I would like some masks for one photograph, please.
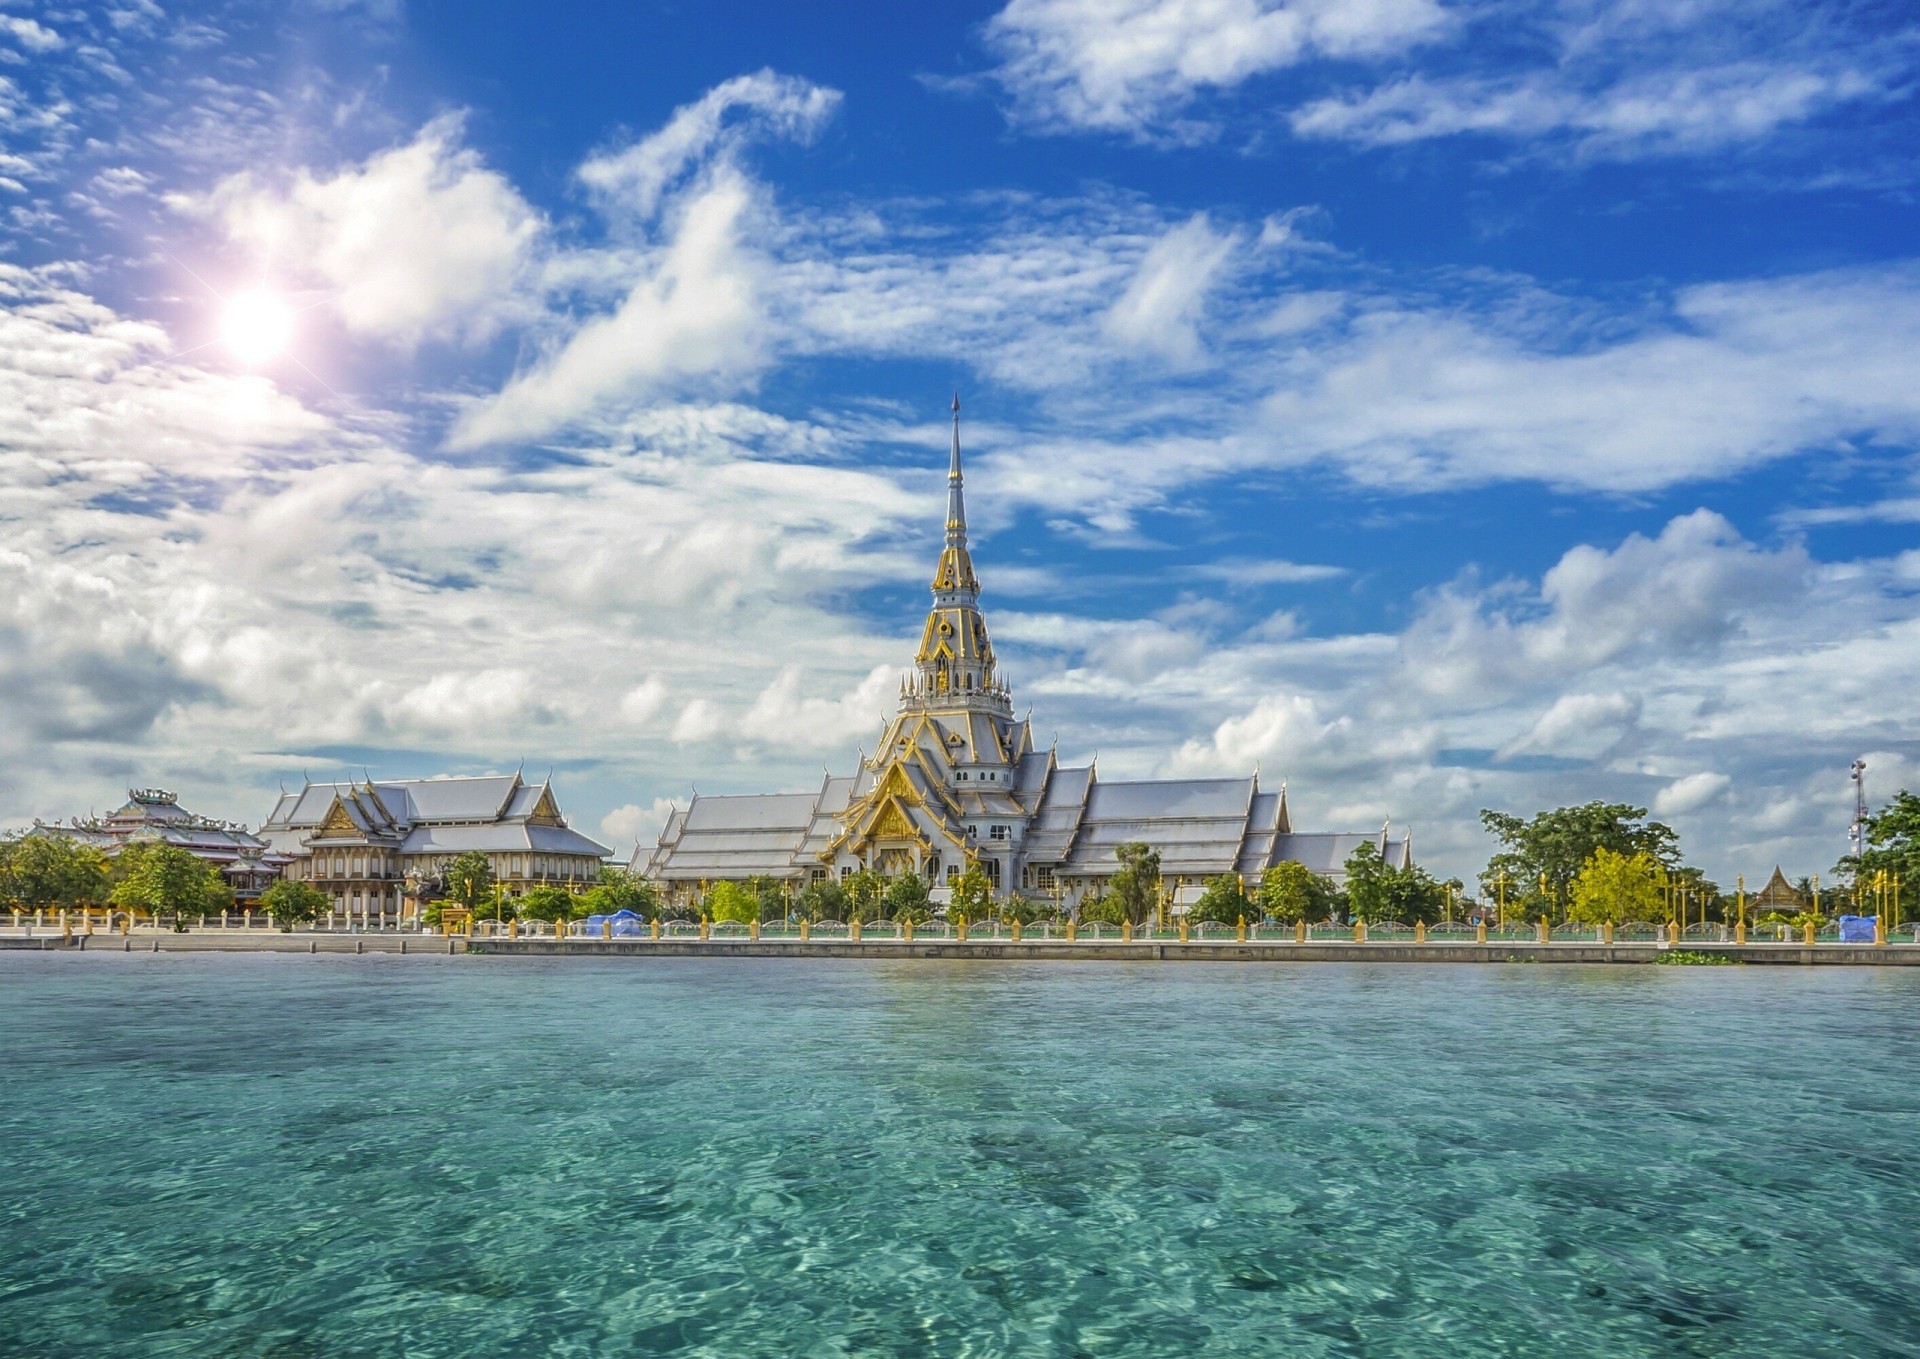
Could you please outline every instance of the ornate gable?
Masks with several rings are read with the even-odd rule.
[[[529,824],[557,827],[564,827],[564,822],[560,815],[550,789],[543,787],[541,794],[528,818]]]
[[[315,834],[319,837],[358,836],[363,834],[362,827],[355,822],[347,810],[341,797],[337,793]]]

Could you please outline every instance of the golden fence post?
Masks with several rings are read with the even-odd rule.
[[[1427,928],[1424,920],[1416,920],[1415,929],[1415,942],[1418,944],[1423,944],[1427,942]]]
[[[1123,942],[1131,942],[1133,938],[1133,928],[1131,920],[1123,920],[1121,925]],[[1180,935],[1183,942],[1186,938],[1187,928],[1183,918],[1180,928]]]
[[[1075,942],[1077,938],[1077,923],[1074,919],[1069,919],[1066,924],[1066,940],[1070,943]]]
[[[1747,925],[1744,916],[1737,921],[1735,931],[1735,944],[1744,946],[1747,941]]]
[[[1022,934],[1021,922],[1017,919],[1011,920],[1011,941],[1017,943],[1021,942]]]
[[[856,913],[849,923],[849,938],[851,942],[859,942],[861,938],[861,922]]]
[[[602,930],[602,936],[603,940],[611,940],[612,936],[612,922],[610,917],[603,917]],[[654,928],[656,932],[655,937],[657,938],[658,923],[656,919],[654,923]]]
[[[1549,943],[1551,939],[1551,927],[1547,916],[1543,914],[1539,919],[1538,926],[1538,942],[1543,945]]]
[[[657,916],[649,921],[650,933],[650,938],[654,941],[658,941],[661,937],[661,922]],[[610,921],[607,926],[610,935]]]
[[[1236,928],[1236,941],[1244,943],[1247,938],[1247,927],[1246,920],[1244,915],[1239,915]]]
[[[1307,939],[1307,924],[1303,917],[1295,922],[1295,944],[1304,944]]]
[[[1680,928],[1677,921],[1669,920],[1667,928],[1669,946],[1676,945],[1680,942]]]
[[[1602,933],[1602,942],[1608,946],[1613,945],[1614,927],[1612,920],[1607,920],[1602,923],[1601,929]]]
[[[902,921],[903,941],[908,943],[912,943],[913,935],[914,923],[911,918],[907,918]]]
[[[1488,942],[1488,927],[1483,918],[1476,924],[1476,943],[1484,944]]]
[[[761,934],[761,924],[757,917],[749,923],[750,933],[750,940],[759,941]]]
[[[1366,939],[1366,924],[1364,920],[1356,919],[1354,923],[1353,932],[1354,943],[1363,943]]]
[[[810,938],[810,922],[804,919],[799,923],[799,936],[801,941],[806,943]]]
[[[959,915],[956,920],[956,941],[961,942],[967,941],[967,922],[964,915]]]
[[[710,935],[710,923],[708,918],[703,914],[699,923],[699,938],[703,941],[709,940]]]

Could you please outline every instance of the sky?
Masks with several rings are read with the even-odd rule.
[[[1477,816],[1604,798],[1651,808],[1713,876],[1824,873],[1845,853],[1855,757],[1876,803],[1920,778],[1920,18],[1909,4],[1690,0],[988,0],[973,4],[559,3],[429,0],[0,3],[0,824],[110,810],[130,785],[172,787],[194,811],[254,823],[301,780],[550,771],[571,822],[625,854],[691,794],[808,789],[875,740],[912,656],[942,529],[949,400],[960,393],[975,558],[1001,663],[1039,738],[1109,778],[1247,774],[1286,785],[1298,829],[1411,828],[1417,859],[1470,882],[1490,850]]]

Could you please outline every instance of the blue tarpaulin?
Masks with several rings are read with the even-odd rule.
[[[638,937],[643,933],[644,919],[631,910],[624,909],[610,915],[596,914],[588,916],[582,924],[582,933],[586,938],[605,937],[609,934],[613,937]]]
[[[1839,921],[1840,941],[1844,943],[1874,943],[1877,917],[1871,916],[1841,915]]]

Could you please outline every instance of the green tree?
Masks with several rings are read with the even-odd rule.
[[[757,903],[757,918],[764,922],[773,921],[783,921],[787,916],[791,907],[793,894],[790,884],[770,875],[758,875],[748,880],[746,887]]]
[[[1409,924],[1420,922],[1431,924],[1441,919],[1447,905],[1447,886],[1439,882],[1415,863],[1402,868],[1385,867],[1382,879],[1387,905],[1387,918]]]
[[[1394,905],[1390,890],[1390,870],[1384,861],[1377,845],[1369,840],[1360,843],[1348,857],[1344,865],[1346,875],[1345,890],[1347,913],[1356,921],[1375,922],[1394,919]]]
[[[1296,861],[1284,861],[1267,868],[1255,892],[1255,904],[1265,915],[1284,923],[1324,920],[1331,915],[1334,903],[1333,887],[1323,877]]]
[[[600,868],[598,880],[581,898],[582,915],[611,915],[625,909],[649,921],[660,916],[659,895],[656,886],[634,871],[610,866]]]
[[[1143,842],[1124,842],[1116,846],[1115,853],[1122,866],[1109,882],[1108,891],[1124,918],[1137,925],[1144,923],[1159,905],[1162,881],[1160,853]]]
[[[452,859],[442,873],[447,901],[471,911],[476,918],[492,918],[490,912],[494,899],[495,878],[488,857],[480,851],[467,851]]]
[[[154,841],[127,845],[114,864],[116,881],[109,898],[117,906],[154,915],[188,915],[220,910],[231,904],[232,894],[215,867],[178,847]]]
[[[1601,846],[1595,850],[1572,884],[1568,918],[1576,923],[1591,925],[1637,921],[1661,921],[1666,916],[1666,870],[1646,851],[1628,856]]]
[[[331,910],[332,900],[322,891],[305,881],[283,878],[272,883],[259,898],[258,906],[270,916],[283,931],[291,931],[296,925],[312,923]]]
[[[990,911],[993,899],[992,885],[977,860],[969,860],[966,869],[952,880],[949,913],[970,922],[977,922],[986,918]]]
[[[1084,923],[1120,925],[1124,919],[1124,910],[1111,892],[1097,890],[1084,897],[1079,904],[1078,919]]]
[[[800,918],[811,922],[846,919],[849,907],[846,891],[839,882],[829,878],[809,882],[800,892],[795,902],[795,914]]]
[[[102,902],[108,893],[109,875],[108,862],[96,847],[66,836],[28,833],[0,838],[0,899],[25,911],[70,909]]]
[[[517,914],[520,918],[552,924],[582,918],[588,913],[585,894],[577,895],[558,885],[549,883],[530,888],[517,902]]]
[[[1258,918],[1259,911],[1245,891],[1238,875],[1228,874],[1207,879],[1201,896],[1188,912],[1188,919],[1195,923],[1207,922],[1234,925],[1246,917]]]
[[[1596,850],[1603,847],[1629,857],[1643,852],[1670,870],[1679,867],[1678,837],[1668,825],[1646,819],[1646,808],[1597,801],[1543,812],[1528,820],[1503,812],[1481,810],[1482,825],[1503,845],[1479,876],[1488,893],[1498,892],[1502,880],[1509,916],[1547,914],[1570,899],[1572,883]]]
[[[730,881],[720,881],[711,886],[702,908],[710,920],[717,922],[749,923],[759,918],[759,899],[741,883]]]
[[[930,885],[918,873],[910,871],[897,876],[888,884],[884,899],[886,914],[895,921],[922,922],[929,918]]]
[[[1865,903],[1860,913],[1871,914],[1878,906],[1877,885],[1884,871],[1889,884],[1898,877],[1902,895],[1901,916],[1908,920],[1918,913],[1906,905],[1910,892],[1920,891],[1920,797],[1902,788],[1886,805],[1866,819],[1864,848],[1858,862],[1850,855],[1841,859],[1821,887],[1822,914],[1834,915],[1857,900]]]
[[[846,919],[866,923],[880,919],[884,911],[884,901],[888,880],[885,875],[874,869],[860,868],[843,880],[849,914]]]

